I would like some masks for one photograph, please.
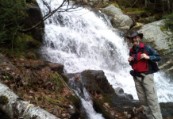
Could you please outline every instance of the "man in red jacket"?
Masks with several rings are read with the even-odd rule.
[[[148,119],[162,119],[162,117],[159,104],[154,82],[154,75],[153,73],[157,72],[159,70],[156,62],[160,60],[160,56],[159,55],[155,50],[141,42],[143,35],[142,33],[134,32],[129,36],[127,37],[133,45],[130,51],[128,60],[133,70],[131,71],[130,72],[130,73],[133,77],[135,84],[135,88],[136,86],[137,93],[140,103],[141,103],[144,110],[144,113]]]

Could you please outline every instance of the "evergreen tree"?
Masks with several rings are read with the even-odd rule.
[[[23,24],[24,23],[22,23],[25,17],[26,17],[26,13],[25,8],[26,8],[26,4],[25,0],[0,0],[0,46],[5,45],[9,47],[11,47],[16,38],[18,33],[19,33],[19,29],[21,29]]]

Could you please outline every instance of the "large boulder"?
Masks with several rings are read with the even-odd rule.
[[[82,80],[85,86],[89,91],[89,92],[93,93],[95,92],[99,93],[103,92],[101,93],[113,94],[114,92],[113,88],[112,87],[109,83],[105,76],[103,71],[85,70],[87,71],[83,71],[81,74],[82,78]]]
[[[166,50],[170,50],[171,46],[170,48],[170,44],[173,44],[170,42],[171,36],[172,35],[170,31],[162,30],[164,27],[164,20],[159,20],[161,21],[156,21],[145,25],[138,31],[141,32],[144,34],[144,41],[147,42],[152,43],[155,49],[159,50],[160,51]]]
[[[32,4],[33,5],[28,5],[28,9],[26,9],[26,10],[28,17],[24,20],[25,22],[25,30],[27,30],[27,32],[31,32],[31,33],[34,38],[35,39],[39,41],[42,41],[43,38],[42,37],[44,25],[45,24],[41,21],[43,20],[42,16],[41,11],[38,5],[35,3],[34,5]],[[41,22],[40,25],[37,26],[37,27],[32,28],[32,27],[39,23],[40,22]],[[30,29],[31,27],[32,29]]]
[[[122,10],[118,8],[113,5],[110,5],[100,10],[102,11],[102,12],[109,16],[110,19],[113,27],[123,30],[127,30],[130,29],[133,24],[134,24],[132,19],[127,15],[126,15],[121,11]]]
[[[69,81],[70,87],[77,91],[81,98],[85,99],[86,100],[90,100],[90,98],[86,96],[86,93],[84,89],[85,88],[88,92],[90,96],[93,101],[93,106],[96,111],[100,113],[107,119],[114,119],[119,117],[124,118],[124,110],[132,108],[133,105],[134,107],[137,103],[136,102],[134,103],[131,95],[127,94],[124,93],[123,89],[120,88],[114,89],[112,87],[109,83],[103,71],[99,70],[86,70],[82,72],[74,74],[68,74]]]

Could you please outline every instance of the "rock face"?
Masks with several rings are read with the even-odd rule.
[[[160,21],[153,22],[145,25],[138,31],[141,32],[144,34],[145,41],[154,44],[155,49],[160,50],[170,50],[171,46],[170,48],[171,43],[170,41],[171,37],[170,36],[172,35],[171,32],[163,30],[162,30],[164,26],[164,20],[160,20]]]
[[[85,70],[87,71],[83,71],[81,74],[81,78],[84,85],[88,90],[91,94],[97,93],[100,94],[98,93],[114,94],[114,91],[112,87],[108,82],[108,81],[105,76],[103,71],[99,70],[101,71],[89,70]]]
[[[25,24],[25,27],[26,29],[31,28],[38,23],[41,22],[39,26],[36,27],[31,30],[29,30],[34,38],[39,41],[42,41],[43,37],[42,39],[43,34],[42,36],[43,32],[44,24],[42,21],[42,15],[40,9],[36,3],[34,4],[36,5],[30,5],[26,11],[27,11],[28,15],[28,17],[24,20]]]
[[[109,16],[113,27],[123,30],[127,30],[130,29],[130,28],[133,24],[133,20],[127,15],[123,14],[123,11],[122,13],[121,9],[118,8],[113,5],[110,5],[106,7],[102,9],[101,9],[103,13],[107,14]]]
[[[133,102],[132,97],[133,96],[124,93],[123,90],[124,89],[117,88],[115,91],[112,87],[105,76],[103,71],[99,70],[98,71],[94,70],[87,70],[80,73],[74,74],[70,74],[68,75],[69,79],[75,79],[73,80],[73,84],[71,83],[69,84],[72,84],[71,87],[72,88],[76,90],[78,90],[80,96],[84,98],[85,100],[84,94],[86,93],[83,91],[83,87],[85,87],[87,91],[88,91],[90,96],[93,101],[93,105],[95,110],[103,115],[106,119],[125,118],[127,117],[124,114],[124,110],[128,110],[132,109],[132,107],[138,104],[137,102]]]

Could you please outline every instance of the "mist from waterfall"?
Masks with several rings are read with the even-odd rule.
[[[75,11],[56,13],[49,18],[45,21],[45,25],[44,44],[41,50],[43,56],[49,61],[56,63],[62,63],[65,67],[66,72],[71,73],[80,72],[84,70],[90,69],[97,70],[103,70],[110,84],[115,88],[119,87],[123,88],[125,93],[132,94],[135,99],[137,98],[136,92],[133,80],[129,73],[131,69],[127,61],[128,57],[128,49],[127,44],[124,39],[119,36],[115,29],[108,25],[108,24],[104,18],[85,8],[79,8],[73,10]],[[169,81],[169,79],[165,78],[164,73],[159,72],[155,74],[155,78],[158,95],[160,102],[173,102],[173,89],[172,85]],[[44,0],[48,3],[52,10],[56,9],[59,5],[58,0]],[[42,0],[37,0],[42,12],[43,16],[47,14],[49,10],[43,3]]]

